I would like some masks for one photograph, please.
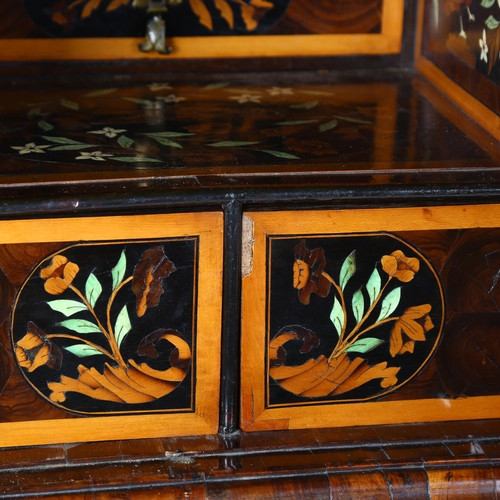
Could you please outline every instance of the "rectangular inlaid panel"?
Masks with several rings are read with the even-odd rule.
[[[400,52],[401,45],[404,4],[398,0],[363,0],[354,4],[352,0],[220,0],[172,0],[155,27],[163,23],[168,45],[173,49],[168,58],[284,56],[351,54],[383,54]],[[80,0],[74,1],[0,0],[0,43],[3,60],[128,59],[167,57],[157,52],[157,46],[149,52],[140,51],[138,44],[144,40],[148,18],[146,0]],[[64,42],[49,37],[67,38]]]
[[[243,264],[242,426],[246,430],[280,429],[494,418],[500,417],[500,393],[498,347],[500,341],[498,275],[500,267],[500,205],[482,206],[256,213],[246,213]]]
[[[0,446],[6,446],[60,442],[210,433],[216,432],[218,421],[218,402],[221,306],[222,216],[218,213],[187,214],[1,222],[0,265],[1,326],[0,347]],[[83,426],[81,417],[91,417]]]

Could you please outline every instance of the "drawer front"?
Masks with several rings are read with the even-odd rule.
[[[498,345],[500,341],[498,273],[500,268],[500,206],[481,206],[259,213],[248,213],[245,217],[247,248],[244,258],[243,315],[242,420],[245,430],[388,424],[421,421],[458,420],[499,417]]]
[[[15,221],[1,222],[0,275],[2,294],[2,372],[0,376],[1,446],[7,446],[46,443],[210,433],[217,432],[221,314],[222,218],[220,213],[185,214]],[[81,417],[93,417],[83,426]]]

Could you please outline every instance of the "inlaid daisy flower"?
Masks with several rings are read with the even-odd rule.
[[[243,94],[239,96],[232,96],[228,98],[231,99],[235,100],[239,103],[245,103],[249,102],[260,103],[260,99],[263,97],[259,95],[245,94]]]
[[[79,156],[74,159],[81,160],[90,160],[101,161],[105,161],[105,157],[111,157],[114,155],[102,153],[101,151],[95,151],[93,152],[80,152],[80,156]]]
[[[17,150],[18,150],[21,155],[25,154],[34,153],[44,153],[46,152],[42,149],[48,148],[52,145],[38,145],[38,146],[34,143],[29,143],[22,146],[11,146],[12,149]]]
[[[126,132],[126,129],[115,129],[111,127],[104,127],[104,128],[100,130],[86,132],[90,134],[103,135],[107,137],[112,138],[116,137],[117,135],[121,133]]]
[[[148,85],[149,89],[153,92],[156,92],[162,90],[171,90],[173,87],[168,83],[152,83]]]
[[[273,88],[267,90],[268,93],[273,96],[280,95],[293,95],[294,91],[290,88],[271,87]]]

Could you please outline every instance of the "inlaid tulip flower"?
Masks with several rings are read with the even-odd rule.
[[[435,327],[428,313],[431,311],[431,304],[424,304],[419,306],[410,307],[405,310],[402,316],[397,319],[392,329],[390,339],[390,352],[393,357],[398,354],[402,354],[406,352],[413,353],[414,351],[415,341],[426,341],[425,333]]]
[[[309,304],[311,294],[314,293],[321,297],[325,297],[329,294],[331,285],[331,278],[324,273],[324,269],[326,265],[326,260],[323,248],[317,248],[311,251],[307,248],[304,240],[298,245],[294,249],[295,260],[293,268],[293,286],[297,289],[300,302],[306,305]]]
[[[71,284],[79,271],[78,265],[69,261],[65,256],[59,254],[59,255],[54,256],[49,266],[40,270],[40,277],[45,280],[44,287],[47,292],[53,295],[58,295],[65,291]]]
[[[59,369],[62,362],[62,353],[54,343],[50,341],[46,334],[32,322],[28,322],[28,330],[26,334],[15,346],[15,354],[18,362],[21,367],[28,369],[28,372],[32,372],[41,366],[46,365],[53,369]]]
[[[419,269],[420,265],[418,258],[406,257],[402,251],[397,250],[388,255],[383,256],[381,260],[383,270],[391,277],[396,278],[402,282],[408,282],[412,280]]]

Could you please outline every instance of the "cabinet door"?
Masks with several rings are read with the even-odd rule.
[[[478,206],[257,213],[246,213],[243,267],[242,428],[248,431],[254,430],[384,424],[500,417],[500,380],[498,376],[500,335],[500,291],[498,287],[500,264],[500,205]]]
[[[216,433],[218,424],[222,249],[222,215],[218,213],[178,214],[15,221],[0,222],[1,361],[0,368],[0,446],[8,446],[113,439]]]

